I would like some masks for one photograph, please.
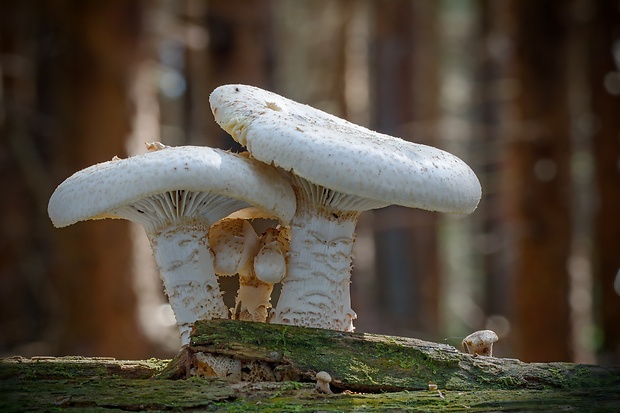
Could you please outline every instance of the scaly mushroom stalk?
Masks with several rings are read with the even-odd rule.
[[[188,343],[193,323],[199,319],[227,318],[227,311],[214,270],[206,236],[208,225],[197,224],[189,226],[170,226],[161,231],[147,233],[166,293],[176,318],[180,333],[182,343]]]
[[[247,206],[247,203],[224,196],[205,192],[193,192],[182,190],[177,190],[151,196],[134,203],[128,204],[109,212],[110,215],[139,223],[145,228],[159,272],[179,329],[182,344],[187,344],[194,321],[201,319],[227,318],[227,311],[214,270],[207,235],[212,222],[217,221],[234,212]]]
[[[343,331],[353,331],[353,321],[357,316],[351,308],[350,297],[350,277],[354,230],[360,212],[345,212],[324,205],[318,206],[310,199],[308,193],[300,193],[297,198],[298,209],[290,225],[290,249],[288,257],[287,274],[282,283],[280,298],[270,320],[275,323],[333,329]]]

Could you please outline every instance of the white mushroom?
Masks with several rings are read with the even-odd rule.
[[[266,283],[273,284],[280,282],[286,277],[286,257],[289,251],[290,239],[289,231],[287,227],[278,226],[277,228],[272,227],[267,229],[265,233],[261,236],[261,247],[254,258],[253,263],[253,267],[256,278]]]
[[[316,381],[315,388],[318,392],[326,394],[333,394],[333,393],[330,387],[330,384],[332,380],[331,376],[325,371],[322,371],[317,373],[315,377]]]
[[[475,209],[481,196],[480,184],[474,172],[460,159],[444,151],[374,132],[318,110],[255,87],[240,85],[226,85],[216,89],[210,96],[211,107],[217,123],[248,150],[254,158],[277,167],[292,182],[297,200],[297,209],[291,224],[291,240],[287,273],[272,322],[349,331],[353,329],[352,321],[356,316],[350,306],[350,275],[354,229],[360,212],[393,204],[451,213],[469,213]]]
[[[288,242],[277,228],[269,228],[260,238],[255,232],[251,224],[245,219],[230,216],[213,225],[209,233],[209,242],[214,255],[214,268],[216,274],[222,276],[239,274],[239,288],[233,313],[233,319],[249,321],[265,322],[271,305],[270,300],[274,282],[279,282],[284,276],[286,269],[285,256]]]
[[[130,158],[101,163],[79,171],[61,183],[50,198],[48,209],[49,216],[56,227],[63,227],[83,220],[109,218],[122,218],[142,224],[149,238],[160,273],[180,330],[182,343],[187,344],[193,322],[199,319],[227,318],[227,312],[214,271],[207,235],[210,225],[233,212],[252,204],[268,211],[287,222],[295,211],[295,201],[291,187],[273,168],[244,156],[205,147],[168,147]]]
[[[485,356],[492,356],[492,348],[494,343],[498,341],[498,337],[496,333],[491,330],[480,330],[482,331],[477,331],[469,335],[462,340],[463,349],[468,353],[476,356],[480,355]]]
[[[241,271],[245,271],[245,267],[249,266],[253,258],[259,250],[260,239],[249,222],[243,219],[224,218],[213,225],[209,232],[209,243],[214,255],[214,265],[215,273],[221,276],[231,276],[237,274]]]

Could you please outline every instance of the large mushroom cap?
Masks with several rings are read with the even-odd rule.
[[[451,154],[436,148],[410,142],[372,131],[311,107],[255,87],[244,85],[223,85],[214,90],[210,97],[211,107],[217,123],[237,141],[246,147],[253,157],[268,164],[273,164],[310,182],[342,193],[356,195],[367,199],[366,209],[395,204],[435,211],[457,213],[469,213],[475,209],[481,197],[481,187],[476,175],[462,160]]]
[[[119,217],[113,213],[116,209],[149,196],[169,191],[203,191],[236,199],[266,210],[287,223],[292,217],[295,210],[294,195],[290,186],[273,168],[245,156],[207,147],[184,146],[180,147],[171,147],[124,159],[118,159],[97,164],[75,173],[60,184],[50,198],[48,209],[49,216],[56,227],[63,227],[82,220]]]

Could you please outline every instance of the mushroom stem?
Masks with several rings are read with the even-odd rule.
[[[253,271],[249,274],[239,274],[239,281],[240,285],[236,299],[236,307],[233,314],[233,319],[239,320],[261,322],[265,322],[267,318],[268,309],[271,308],[270,299],[273,288],[273,284],[266,283],[259,280],[255,277]]]
[[[147,231],[157,265],[180,331],[182,344],[188,344],[190,332],[195,321],[201,319],[227,318],[227,312],[213,267],[213,263],[209,248],[207,235],[208,227],[204,225],[195,224],[193,225],[172,225],[156,232]]]
[[[287,267],[287,275],[282,281],[282,288],[279,300],[270,320],[273,323],[332,329],[342,331],[353,331],[352,321],[357,317],[351,308],[350,297],[350,276],[352,257],[353,235],[359,212],[342,212],[323,206],[316,208],[298,200],[298,210],[290,225],[290,249]]]

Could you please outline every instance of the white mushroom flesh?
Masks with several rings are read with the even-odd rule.
[[[214,266],[216,274],[223,276],[237,274],[245,268],[249,264],[259,248],[259,238],[249,223],[242,219],[225,219],[213,225],[209,233],[209,240],[211,248],[214,254]]]

